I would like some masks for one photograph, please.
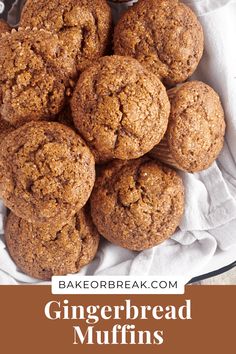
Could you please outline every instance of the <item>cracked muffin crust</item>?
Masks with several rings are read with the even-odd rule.
[[[134,57],[144,65],[149,70],[158,76],[167,85],[174,85],[177,83],[185,81],[195,70],[202,56],[204,41],[202,28],[194,13],[185,5],[177,0],[140,0],[123,15],[115,28],[114,37],[114,48],[115,54]]]
[[[57,33],[62,43],[62,46],[66,48],[74,62],[75,66],[71,76],[77,76],[77,72],[84,70],[90,63],[103,55],[107,47],[110,35],[112,18],[110,8],[105,0],[50,0],[28,0],[24,6],[21,17],[20,25],[24,27],[30,26],[32,29],[33,27],[42,28]]]
[[[189,172],[195,172],[203,170],[209,167],[218,156],[223,146],[224,141],[225,127],[224,112],[218,94],[209,86],[203,82],[193,81],[184,84],[176,88],[169,90],[168,93],[171,103],[171,111],[168,128],[165,137],[162,142],[151,151],[151,156],[159,159],[182,170]]]
[[[39,30],[20,29],[19,31],[13,30],[11,33],[3,35],[0,42],[0,67],[2,68],[0,72],[0,113],[3,119],[7,120],[12,125],[19,126],[29,121],[47,119],[57,114],[64,104],[66,87],[66,75],[67,77],[66,64],[63,68],[63,56],[58,55],[61,50],[59,44],[58,37],[44,30]]]
[[[90,215],[85,212],[84,208],[74,216],[72,220],[61,228],[57,229],[45,225],[41,227],[30,223],[18,217],[12,213],[9,214],[6,225],[5,238],[8,250],[12,258],[21,270],[32,277],[44,280],[50,280],[53,275],[65,275],[69,273],[76,273],[84,266],[91,262],[97,251],[100,236],[92,222]]]
[[[82,139],[71,129],[65,126],[55,122],[30,122],[8,134],[0,146],[0,194],[6,206],[12,210],[16,215],[30,222],[40,224],[47,223],[53,225],[63,225],[72,216],[84,206],[88,199],[94,184],[95,176],[95,168],[94,157]]]
[[[72,114],[75,126],[87,142],[94,153],[97,163],[102,162],[117,158],[122,160],[136,158],[140,157],[152,149],[162,138],[167,128],[170,106],[167,94],[165,88],[157,77],[143,68],[139,62],[132,58],[118,56],[102,57],[85,71],[81,74],[73,94],[71,102]]]
[[[181,179],[175,171],[157,162],[145,157],[136,160],[124,161],[114,161],[101,171],[91,196],[91,213],[93,221],[101,235],[102,235],[110,241],[123,247],[133,250],[138,251],[150,248],[162,242],[171,236],[179,225],[184,208],[184,187]]]
[[[9,26],[7,22],[2,19],[0,19],[0,37],[1,39],[1,35],[4,33],[9,32],[11,31],[11,27]]]

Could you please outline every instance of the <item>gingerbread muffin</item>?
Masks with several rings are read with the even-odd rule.
[[[170,107],[168,97],[165,88],[157,77],[143,68],[139,62],[132,58],[118,56],[102,57],[95,63],[81,74],[73,94],[71,102],[72,114],[75,126],[87,142],[95,154],[97,162],[106,161],[116,158],[123,160],[137,158],[143,155],[149,151],[162,139],[167,127]]]
[[[86,214],[84,208],[75,215],[71,221],[58,230],[45,225],[40,227],[24,220],[11,213],[8,217],[6,225],[5,238],[8,250],[12,258],[21,270],[32,277],[44,280],[49,280],[54,275],[65,275],[69,273],[76,273],[84,266],[92,261],[97,251],[100,236],[92,222],[90,215]]]
[[[208,168],[218,156],[223,146],[224,141],[225,127],[224,112],[218,94],[210,87],[202,82],[194,81],[183,84],[179,87],[169,90],[169,97],[171,101],[171,111],[168,128],[165,137],[160,144],[155,147],[151,152],[151,156],[155,157],[167,163],[184,171],[191,172],[197,172]]]
[[[162,242],[171,236],[179,225],[184,208],[184,187],[181,179],[175,171],[146,157],[135,160],[125,161],[115,161],[104,168],[96,182],[91,198],[91,210],[92,218],[100,234],[112,242],[123,247],[131,250],[140,251],[154,246]]]
[[[203,54],[203,31],[200,24],[192,10],[182,3],[177,0],[141,0],[124,14],[116,26],[114,36],[114,48],[115,54],[134,57],[144,65],[149,70],[158,76],[167,85],[174,85],[177,83],[185,81],[195,70]]]
[[[105,0],[50,0],[28,0],[24,6],[21,18],[20,25],[24,27],[30,26],[32,29],[33,27],[42,28],[57,33],[62,43],[62,47],[67,49],[75,63],[75,69],[74,76],[84,69],[93,61],[103,55],[106,49],[110,35],[112,18],[110,8]]]
[[[6,206],[12,210],[16,215],[30,222],[41,224],[47,223],[53,225],[63,225],[78,211],[84,206],[88,199],[94,184],[95,176],[95,165],[93,155],[80,137],[71,129],[61,124],[54,122],[30,122],[8,134],[0,146],[0,194]]]
[[[14,30],[9,34],[3,34],[0,43],[0,112],[1,116],[11,124],[17,126],[21,125],[28,121],[47,119],[54,116],[62,109],[64,103],[68,77],[67,56],[66,52],[62,53],[60,44],[57,36],[43,30],[20,29],[19,31]]]
[[[1,39],[1,35],[4,33],[9,32],[11,31],[11,27],[9,26],[7,22],[2,19],[0,19],[0,37]]]

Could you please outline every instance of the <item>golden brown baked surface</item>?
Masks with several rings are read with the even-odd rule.
[[[69,53],[75,64],[74,72],[71,76],[77,76],[76,72],[84,70],[91,62],[104,54],[109,40],[111,29],[111,12],[110,8],[105,0],[50,0],[28,0],[24,6],[21,18],[20,25],[24,27],[30,26],[31,27],[43,28],[51,31],[57,33],[62,42],[61,44]]]
[[[4,33],[9,32],[11,31],[11,27],[9,26],[7,22],[2,19],[0,19],[0,37],[1,39],[1,35]]]
[[[67,68],[66,55],[61,55],[61,49],[57,35],[54,35],[49,32],[42,30],[24,30],[22,29],[18,31],[14,30],[9,34],[4,34],[0,42],[0,115],[12,125],[18,126],[23,124],[28,121],[47,119],[57,114],[64,104],[66,86]]]
[[[182,169],[191,172],[201,171],[209,167],[218,156],[223,146],[224,141],[225,127],[224,112],[218,94],[209,86],[203,82],[195,81],[191,81],[169,91],[169,96],[171,103],[171,112],[166,138],[170,152],[174,160]],[[157,145],[152,151],[152,156],[159,157],[159,149]]]
[[[16,215],[25,219],[30,222],[44,224],[64,225],[68,219],[84,206],[88,199],[94,184],[95,176],[95,168],[94,159],[90,151],[81,138],[71,129],[65,126],[55,122],[30,122],[8,134],[0,146],[0,194],[6,206],[10,208]]]
[[[102,170],[100,169],[91,198],[91,214],[94,222],[100,234],[112,242],[126,248],[138,251],[155,246],[171,236],[174,232],[179,224],[184,208],[184,190],[182,180],[175,171],[148,158],[144,157],[136,160],[124,161],[114,161]]]
[[[58,230],[45,225],[40,227],[30,223],[18,217],[12,213],[8,216],[6,225],[5,238],[8,250],[11,256],[19,268],[27,274],[38,279],[49,280],[54,275],[64,275],[70,273],[76,273],[85,265],[92,261],[96,253],[98,246],[100,237],[95,227],[92,222],[89,214],[83,209],[74,216],[71,221]]]
[[[145,67],[157,75],[165,84],[170,85],[185,81],[195,70],[201,58],[203,51],[203,33],[202,28],[195,15],[187,6],[177,0],[141,0],[124,14],[116,26],[114,36],[114,48],[115,54],[126,55],[133,57],[140,61]]]
[[[102,57],[95,63],[82,73],[73,94],[71,102],[72,114],[75,126],[87,142],[94,152],[97,162],[107,161],[114,158],[125,159],[137,158],[143,155],[152,149],[162,138],[167,128],[170,105],[165,88],[157,77],[143,68],[139,62],[131,58],[119,56]]]

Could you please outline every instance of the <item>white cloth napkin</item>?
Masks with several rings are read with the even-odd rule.
[[[100,245],[99,251],[94,261],[88,266],[83,268],[79,274],[84,275],[148,275],[181,275],[185,277],[186,282],[194,276],[199,275],[220,253],[225,259],[225,266],[229,263],[229,254],[236,245],[236,47],[235,43],[236,27],[236,0],[194,0],[184,2],[191,6],[198,15],[205,32],[205,50],[203,58],[193,78],[204,81],[212,86],[220,95],[226,114],[227,130],[224,148],[217,162],[212,165],[208,170],[195,174],[182,173],[186,189],[186,209],[180,228],[171,239],[156,247],[139,253],[128,251],[103,240]],[[0,240],[0,284],[40,283],[19,271],[9,256],[2,236]],[[5,211],[1,204],[0,213],[0,221],[1,233],[3,233],[3,218]],[[120,15],[120,10],[113,4],[113,11],[115,16]]]

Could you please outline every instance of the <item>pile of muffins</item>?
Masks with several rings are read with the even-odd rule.
[[[41,279],[50,279],[52,275],[60,275],[77,272],[85,265],[92,261],[97,252],[100,235],[120,246],[137,252],[157,245],[171,236],[179,225],[184,211],[184,186],[178,170],[192,173],[208,168],[217,157],[223,147],[225,128],[224,113],[219,97],[215,91],[203,82],[187,81],[196,69],[203,53],[204,41],[202,28],[192,10],[177,0],[141,0],[124,13],[116,26],[112,25],[111,9],[105,0],[26,0],[18,30],[10,29],[7,24],[0,22],[0,195],[10,212],[6,221],[5,238],[10,255],[20,269],[30,276]]]

